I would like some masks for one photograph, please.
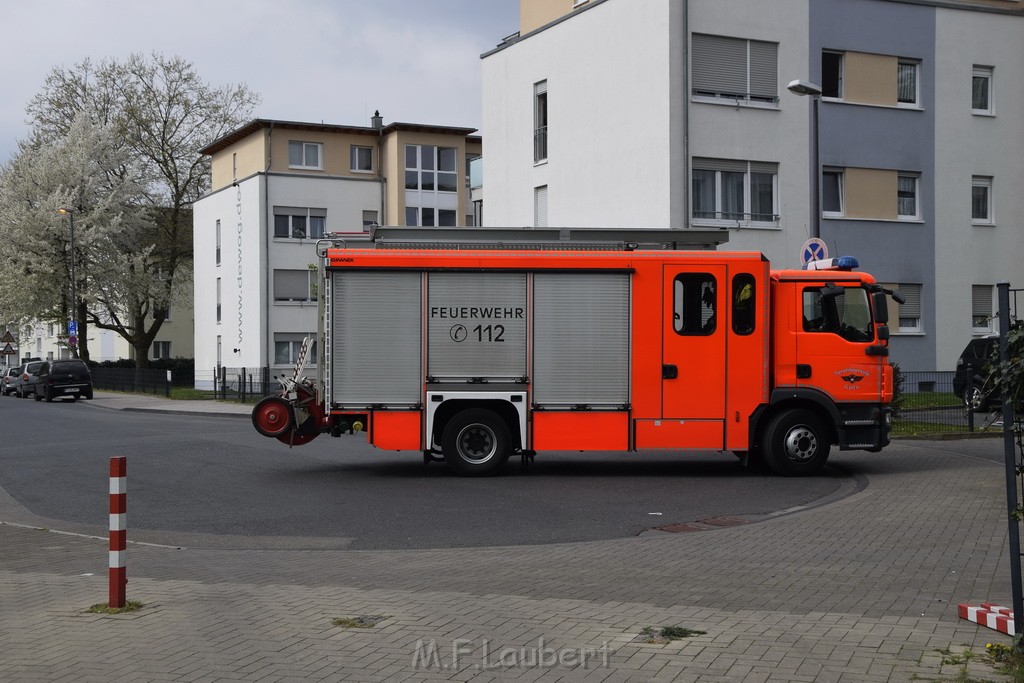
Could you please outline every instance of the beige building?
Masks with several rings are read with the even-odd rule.
[[[385,124],[377,114],[368,127],[257,119],[211,143],[203,152],[212,158],[212,188],[194,207],[195,354],[198,385],[218,367],[270,368],[273,376],[294,364],[302,338],[317,330],[316,241],[328,233],[360,231],[368,225],[431,226],[465,226],[475,224],[469,184],[469,162],[481,156],[482,141],[472,128],[400,123]]]

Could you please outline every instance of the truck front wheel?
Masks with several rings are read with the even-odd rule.
[[[781,412],[770,420],[762,435],[761,450],[769,467],[778,474],[786,476],[802,476],[814,474],[821,470],[828,458],[830,447],[828,434],[821,420],[812,412],[800,409],[794,409]]]
[[[511,451],[511,433],[506,423],[497,415],[489,410],[479,409],[469,409],[456,414],[445,427],[442,436],[442,450],[445,460],[452,469],[461,476],[489,476],[497,473],[507,461]]]

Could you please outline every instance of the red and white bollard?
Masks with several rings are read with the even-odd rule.
[[[126,498],[126,456],[110,458],[109,513],[109,598],[108,607],[113,608],[123,608],[126,603]]]

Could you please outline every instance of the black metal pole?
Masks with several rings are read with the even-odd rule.
[[[1015,630],[1015,635],[1020,636],[1024,631],[1024,597],[1022,597],[1019,505],[1016,475],[1016,451],[1015,447],[1013,406],[1005,380],[1001,388],[1005,469],[1007,496],[1008,528],[1011,583]],[[1006,367],[1008,360],[1008,334],[1010,323],[1009,298],[1009,282],[997,283],[1000,328],[999,337],[999,350],[1001,364]]]
[[[974,379],[975,372],[973,362],[969,360],[967,362],[967,376],[970,384],[966,391],[964,398],[967,412],[968,429],[971,434],[975,431],[975,421],[974,410],[971,399],[968,397],[973,397]]]

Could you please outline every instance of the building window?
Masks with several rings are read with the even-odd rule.
[[[842,99],[843,95],[843,79],[844,55],[840,52],[823,51],[822,56],[822,97]]]
[[[172,322],[171,311],[172,313],[171,305],[169,302],[165,307],[161,307],[154,302],[153,307],[153,315],[154,319],[162,315],[165,322]]]
[[[915,62],[900,60],[897,67],[897,101],[899,105],[913,106],[917,106],[919,101],[918,86],[918,80],[919,63]]]
[[[154,341],[152,347],[152,354],[153,359],[167,359],[171,358],[171,341]]]
[[[535,188],[535,227],[547,227],[548,223],[548,187],[546,186],[539,186]]]
[[[991,332],[993,314],[992,285],[972,285],[972,332],[979,334],[983,334]]]
[[[301,169],[322,170],[322,144],[318,143],[295,141],[289,141],[289,167]]]
[[[972,198],[971,203],[972,223],[978,225],[993,225],[992,197],[992,177],[974,176],[972,179]]]
[[[311,269],[299,270],[293,270],[275,269],[273,272],[274,276],[273,291],[275,301],[283,302],[313,302],[317,300],[317,272]]]
[[[406,226],[432,227],[434,226],[451,227],[457,226],[457,211],[452,209],[439,209],[432,207],[418,207],[406,206]]]
[[[698,97],[770,103],[778,102],[778,76],[777,72],[778,44],[769,42],[702,34],[692,34],[692,94]]]
[[[918,284],[903,284],[894,285],[882,285],[888,288],[897,289],[907,301],[903,304],[892,303],[897,307],[897,316],[890,316],[890,320],[894,319],[898,321],[895,332],[904,333],[919,333],[923,331],[921,313],[922,285]]]
[[[547,138],[548,126],[548,111],[547,80],[535,83],[534,90],[534,162],[538,163],[548,159],[548,142]]]
[[[372,172],[373,168],[372,160],[373,158],[373,151],[372,147],[353,146],[350,147],[350,169],[354,172]]]
[[[406,190],[413,190],[447,192],[458,192],[457,157],[457,147],[438,147],[427,145],[405,145],[406,165]]]
[[[844,171],[833,169],[824,169],[822,173],[822,214],[826,217],[842,217],[844,213]]]
[[[219,266],[221,263],[221,254],[222,238],[221,221],[218,219],[215,226],[215,238],[216,242],[215,253],[215,264]]]
[[[289,365],[297,362],[303,340],[309,336],[312,340],[307,360],[308,364],[313,365],[317,364],[317,352],[316,335],[312,333],[274,333],[274,365]]]
[[[900,174],[898,177],[898,187],[897,191],[898,205],[897,214],[899,219],[904,220],[915,220],[919,219],[918,201],[918,195],[919,177],[915,175],[908,175]]]
[[[222,282],[221,278],[216,278],[216,323],[219,324],[222,322]]]
[[[406,226],[448,226],[453,227],[457,225],[457,210],[458,174],[457,167],[458,149],[454,147],[442,147],[427,145],[405,145]]]
[[[993,71],[991,67],[978,66],[974,66],[972,80],[972,113],[976,114],[991,115],[993,112],[991,87]]]
[[[773,224],[778,222],[778,165],[773,163],[701,158],[694,157],[693,161],[692,182],[692,196],[693,218],[736,222]]]
[[[326,209],[319,209],[295,207],[282,207],[274,206],[274,238],[306,239],[321,239],[325,233]]]

